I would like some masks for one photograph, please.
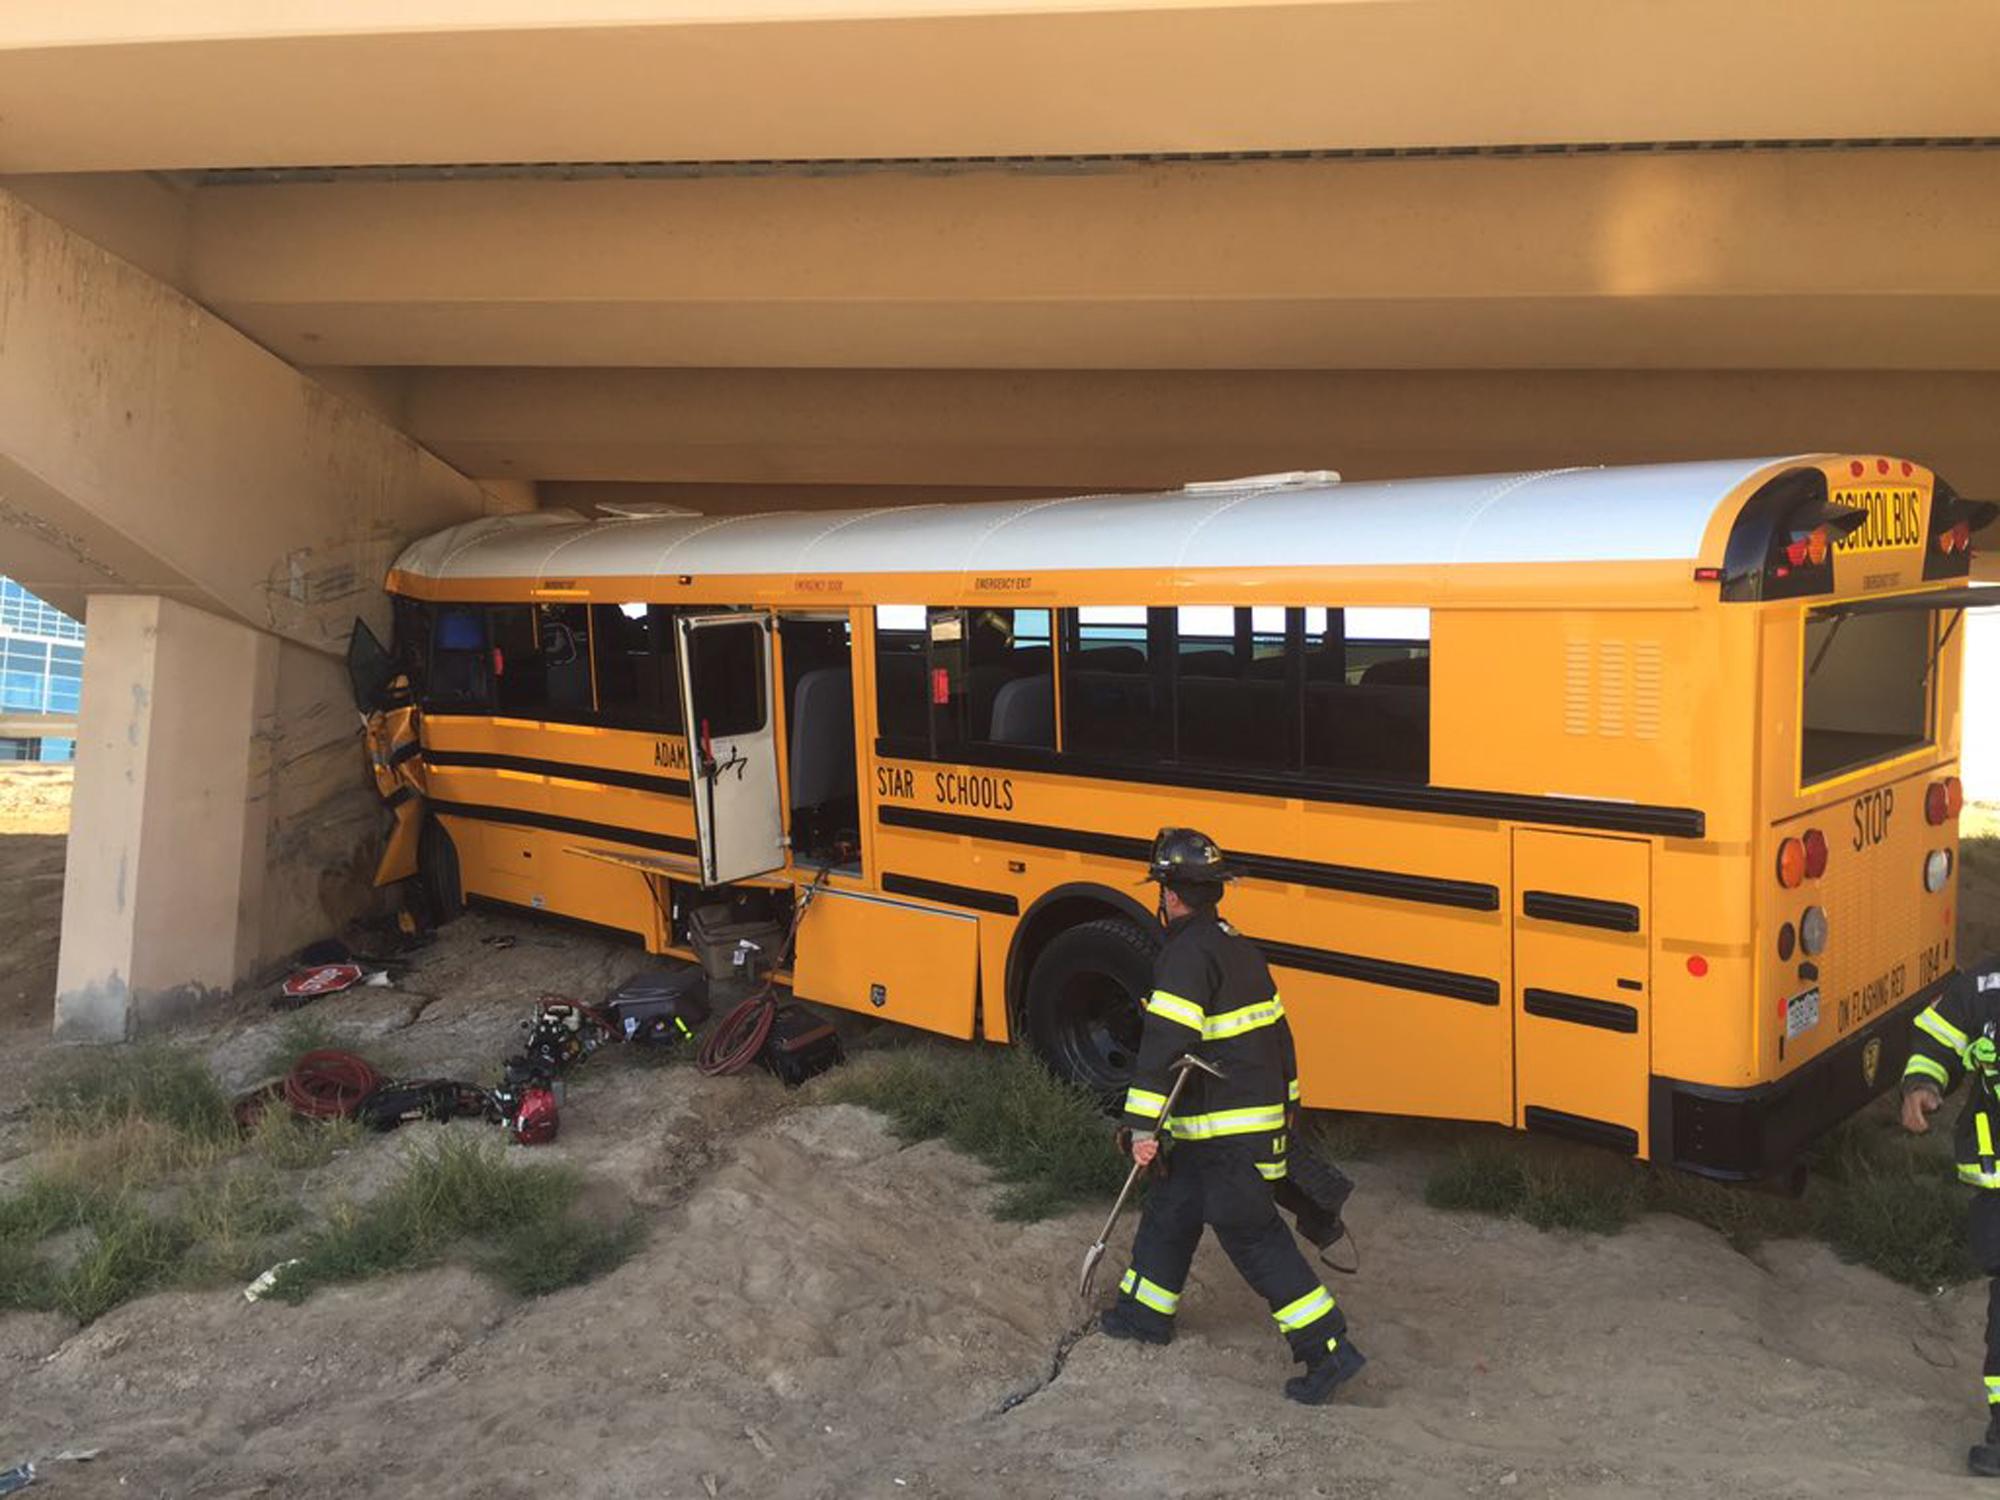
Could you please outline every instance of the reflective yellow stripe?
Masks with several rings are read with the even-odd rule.
[[[2000,1376],[1984,1376],[1984,1384],[1988,1403],[2000,1403]]]
[[[1166,1103],[1166,1095],[1142,1089],[1135,1086],[1128,1089],[1125,1104],[1125,1112],[1156,1120],[1162,1113]]]
[[[1138,1276],[1135,1270],[1128,1269],[1120,1284],[1121,1292],[1132,1297],[1141,1304],[1166,1316],[1174,1316],[1180,1299],[1178,1293],[1172,1292],[1145,1278]]]
[[[1207,1017],[1202,1023],[1203,1037],[1209,1040],[1217,1040],[1235,1036],[1275,1024],[1284,1018],[1285,1014],[1281,1000],[1275,994],[1271,999],[1221,1014]]]
[[[1976,1164],[1960,1163],[1957,1167],[1957,1174],[1960,1180],[1974,1186],[1985,1188],[2000,1188],[2000,1170],[1990,1173],[1982,1172]]]
[[[1915,1026],[1951,1050],[1955,1054],[1962,1054],[1969,1042],[1967,1035],[1942,1017],[1934,1005],[1928,1007],[1915,1018]]]
[[[1332,1311],[1335,1305],[1333,1297],[1324,1287],[1315,1287],[1311,1292],[1274,1312],[1273,1316],[1281,1329],[1289,1333],[1306,1327]]]
[[[1929,1078],[1944,1086],[1949,1086],[1949,1075],[1944,1066],[1936,1061],[1922,1054],[1914,1052],[1909,1056],[1903,1077],[1920,1076]]]
[[[1169,1129],[1178,1139],[1197,1140],[1244,1134],[1283,1131],[1285,1110],[1283,1105],[1271,1105],[1212,1112],[1199,1115],[1170,1117],[1167,1123]]]
[[[1975,1114],[1975,1129],[1978,1153],[1983,1161],[1992,1159],[1994,1154],[1992,1128],[1988,1114],[1983,1109]]]
[[[1199,1032],[1204,1029],[1204,1014],[1201,1007],[1186,999],[1162,990],[1156,990],[1151,994],[1147,1007],[1148,1011],[1169,1020],[1175,1021]]]
[[[1300,1098],[1300,1086],[1297,1079],[1293,1077],[1288,1086],[1288,1101],[1293,1102],[1298,1102]]]
[[[1282,1161],[1269,1163],[1261,1162],[1256,1164],[1257,1170],[1267,1180],[1283,1180],[1288,1174],[1287,1164]]]

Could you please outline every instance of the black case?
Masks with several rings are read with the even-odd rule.
[[[641,971],[616,987],[605,997],[604,1008],[611,1018],[617,1035],[626,1042],[673,1045],[689,1038],[709,1016],[707,975],[699,966]]]
[[[1345,1232],[1342,1220],[1343,1208],[1355,1185],[1339,1168],[1295,1147],[1287,1159],[1287,1176],[1274,1184],[1274,1197],[1279,1207],[1293,1215],[1299,1235],[1322,1251],[1337,1243]]]
[[[844,1061],[844,1050],[832,1025],[801,1005],[787,1002],[776,1007],[768,1037],[760,1055],[760,1063],[789,1087],[795,1087]]]

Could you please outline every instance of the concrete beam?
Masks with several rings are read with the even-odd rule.
[[[190,295],[297,365],[428,365],[1112,369],[1765,368],[2000,369],[2000,151],[1874,151],[1120,165],[1087,170],[939,169],[633,180],[361,181],[208,187],[192,193],[183,263]],[[59,197],[108,231],[141,238],[93,195]]]
[[[1969,495],[2000,497],[2000,373],[1719,371],[1306,372],[430,370],[409,372],[411,431],[470,473],[689,485],[987,486],[1060,492],[1147,487],[1283,469],[1330,467],[1357,478],[1838,449],[1906,453],[1933,465]]]
[[[325,652],[340,652],[356,614],[380,621],[379,579],[407,538],[476,515],[496,503],[480,487],[365,410],[335,397],[180,294],[4,192],[0,194],[0,432],[0,569],[72,613],[84,592],[131,591],[171,597]]]
[[[0,11],[0,97],[8,102],[0,170],[45,172],[254,165],[920,157],[1443,146],[1498,143],[1963,136],[1996,133],[2000,42],[1988,0],[1677,0],[1149,0],[1052,0],[995,10],[916,0],[601,0],[564,14],[540,0],[120,0],[75,0]]]
[[[70,716],[34,713],[0,713],[0,738],[13,739],[36,739],[43,738],[74,739],[78,731],[78,721]]]

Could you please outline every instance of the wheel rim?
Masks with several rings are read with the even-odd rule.
[[[1107,1095],[1124,1090],[1136,1063],[1144,1015],[1139,997],[1114,975],[1096,970],[1071,974],[1061,985],[1049,1040],[1065,1073],[1088,1087]]]

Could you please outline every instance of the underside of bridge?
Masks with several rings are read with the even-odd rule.
[[[0,17],[0,569],[91,621],[62,985],[64,1018],[86,1034],[123,1033],[155,998],[227,987],[351,907],[372,824],[332,654],[401,540],[483,509],[657,499],[709,512],[1138,488],[1283,468],[1333,468],[1352,478],[1848,448],[1921,458],[1971,496],[2000,497],[2000,18],[1985,0],[1683,0],[1169,0],[983,8],[902,0],[592,0],[266,0],[81,0]],[[180,755],[185,696],[226,657],[243,684],[225,713],[250,758]],[[190,839],[215,845],[205,907],[170,875]],[[204,776],[199,827],[161,821]],[[1975,779],[2000,750],[1974,704]]]

